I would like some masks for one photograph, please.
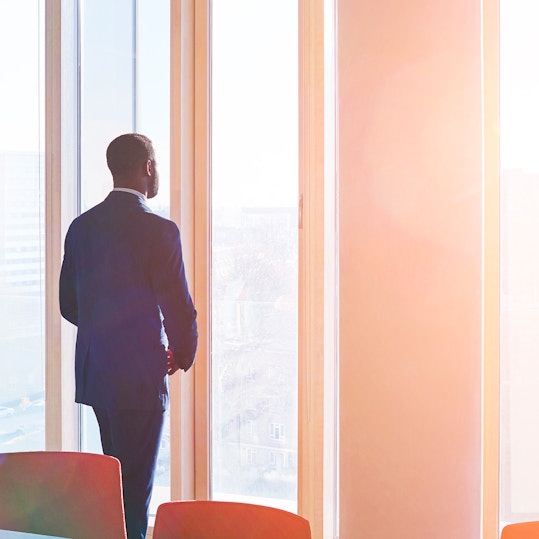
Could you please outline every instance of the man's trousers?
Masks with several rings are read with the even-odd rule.
[[[145,539],[148,523],[148,513],[164,419],[164,411],[132,410],[109,410],[93,407],[99,426],[102,446],[104,454],[115,457],[120,461],[122,474],[123,492],[127,535],[128,539]]]

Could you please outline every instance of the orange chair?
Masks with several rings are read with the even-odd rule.
[[[505,526],[502,530],[501,539],[539,539],[539,521],[534,521],[532,522],[527,522],[511,524]]]
[[[126,539],[120,468],[120,462],[112,457],[96,454],[68,452],[45,452],[0,453],[0,529],[10,530],[78,539]]]
[[[269,507],[244,503],[211,501],[177,501],[164,503],[158,507],[153,534],[153,539],[304,539],[311,539],[310,523],[302,517],[290,512]]]

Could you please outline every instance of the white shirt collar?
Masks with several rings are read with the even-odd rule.
[[[118,187],[112,188],[114,192],[115,191],[127,192],[135,195],[138,196],[141,201],[141,202],[146,203],[146,196],[142,193],[136,190],[128,188]]]

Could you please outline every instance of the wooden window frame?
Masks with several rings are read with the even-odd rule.
[[[483,457],[482,474],[482,509],[481,538],[486,539],[497,539],[499,534],[500,446],[500,206],[499,89],[499,0],[482,0],[483,42],[483,195],[484,199],[483,210],[483,385],[482,389],[483,415],[482,450]]]
[[[171,216],[181,225],[188,276],[199,315],[199,347],[193,372],[173,381],[172,410],[181,409],[176,419],[171,415],[172,454],[180,455],[181,463],[172,463],[172,498],[208,499],[210,491],[209,449],[210,319],[210,211],[209,198],[211,185],[210,138],[210,0],[171,0]],[[324,86],[329,83],[324,77],[324,0],[299,0],[298,56],[299,60],[299,315],[298,446],[298,512],[310,520],[314,537],[321,538],[323,533],[324,483],[321,472],[328,457],[323,440],[335,430],[324,431],[324,415],[333,419],[334,407],[329,415],[324,401],[325,373],[330,369],[333,380],[334,357],[327,363],[327,350],[334,351],[334,331],[328,348],[328,326],[335,324],[335,316],[327,316],[325,309],[327,279],[324,270],[327,264],[324,237],[334,232],[334,215],[328,230],[326,196],[324,183],[325,163]],[[335,261],[333,250],[329,255]]]
[[[336,351],[336,301],[335,182],[325,183],[325,176],[335,173],[334,155],[326,161],[328,145],[326,115],[329,108],[334,119],[334,103],[327,103],[325,87],[334,82],[323,69],[327,50],[324,34],[328,27],[325,9],[334,0],[298,0],[299,118],[299,260],[298,471],[298,512],[310,520],[314,539],[324,537],[324,514],[335,515],[334,485],[328,478],[335,477],[336,433],[335,414],[338,407],[335,387]],[[209,222],[210,166],[210,0],[171,0],[171,121],[170,144],[171,166],[171,217],[181,228],[187,276],[198,311],[199,346],[195,368],[171,379],[171,499],[208,499],[210,491],[209,451],[210,445],[209,399],[210,287],[209,277],[211,240]],[[46,449],[78,450],[80,446],[78,410],[73,401],[74,330],[61,319],[58,307],[58,279],[63,252],[63,240],[69,224],[79,211],[79,151],[72,146],[79,133],[79,68],[77,0],[44,0],[46,33],[45,57],[46,239]],[[329,146],[334,144],[334,125],[330,132]]]
[[[74,402],[74,362],[75,328],[60,317],[58,298],[59,294],[59,276],[63,253],[63,239],[70,223],[79,213],[79,151],[73,145],[73,140],[78,140],[79,120],[78,83],[79,79],[78,20],[77,0],[45,0],[45,230],[45,382],[46,398],[45,421],[45,446],[47,450],[78,450],[80,446],[79,419],[78,409]]]

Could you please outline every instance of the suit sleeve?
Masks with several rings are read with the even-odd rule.
[[[78,305],[77,300],[75,278],[71,230],[68,230],[66,237],[64,251],[64,257],[61,269],[60,277],[59,290],[60,310],[63,317],[73,324],[78,326]]]
[[[188,370],[193,364],[197,347],[198,337],[196,318],[197,314],[190,295],[185,274],[180,235],[178,228],[172,221],[165,221],[164,230],[159,234],[159,238],[156,242],[157,251],[153,257],[154,265],[152,276],[152,284],[164,319],[163,323],[169,342],[169,347],[173,353],[175,361],[181,369]]]

